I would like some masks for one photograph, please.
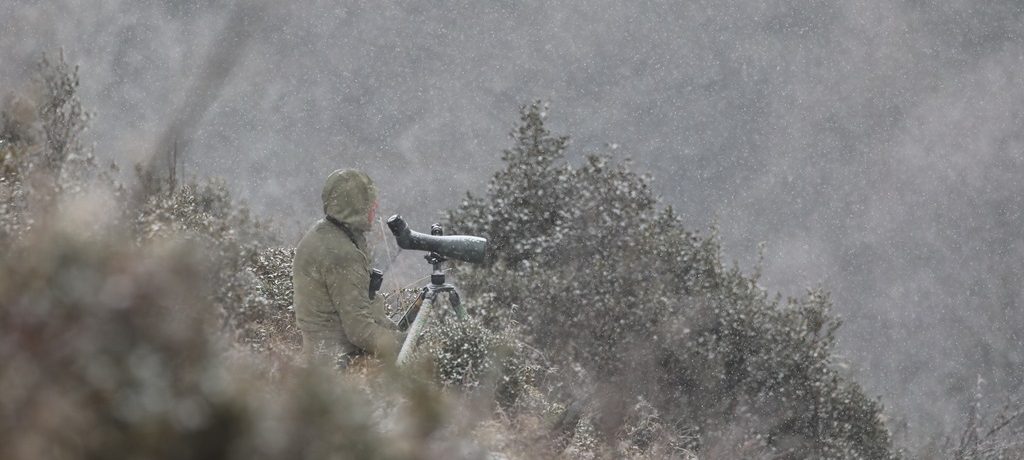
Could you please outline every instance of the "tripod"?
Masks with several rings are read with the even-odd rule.
[[[405,313],[398,322],[399,330],[408,327],[408,333],[405,341],[402,346],[397,359],[398,366],[403,366],[408,363],[424,331],[425,326],[433,312],[435,304],[439,299],[442,293],[446,294],[450,307],[455,313],[458,320],[464,320],[467,314],[461,304],[459,293],[454,285],[446,282],[445,269],[445,263],[448,259],[439,253],[430,251],[424,258],[432,267],[429,284],[422,288],[416,300]],[[435,223],[431,228],[431,235],[439,236],[443,235],[443,229],[441,225]]]

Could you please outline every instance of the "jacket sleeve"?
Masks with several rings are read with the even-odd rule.
[[[331,301],[339,314],[343,329],[350,342],[367,351],[385,358],[397,355],[400,344],[400,333],[379,323],[372,301],[368,298],[369,276],[369,266],[365,256],[356,249],[329,253],[322,270]]]

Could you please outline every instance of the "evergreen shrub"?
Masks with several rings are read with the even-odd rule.
[[[649,185],[650,179],[606,155],[586,155],[579,166],[567,161],[568,137],[553,135],[545,126],[545,107],[537,103],[523,108],[519,125],[512,133],[513,146],[501,156],[505,166],[494,175],[484,196],[469,195],[447,218],[453,232],[486,236],[492,243],[489,262],[481,266],[457,265],[457,275],[474,312],[491,327],[512,322],[521,325],[527,341],[564,369],[581,368],[583,372],[563,373],[562,387],[577,388],[575,397],[591,400],[599,430],[614,439],[633,415],[628,401],[646,400],[679,433],[700,433],[690,447],[712,452],[717,442],[755,445],[764,455],[786,453],[833,458],[886,458],[894,455],[878,402],[866,396],[860,386],[836,372],[833,350],[839,321],[831,315],[828,294],[811,290],[803,299],[770,297],[757,280],[723,264],[721,246],[714,232],[705,237],[687,230],[670,207],[660,207]],[[570,375],[587,375],[581,382]]]

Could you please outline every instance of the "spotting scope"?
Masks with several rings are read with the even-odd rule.
[[[487,239],[475,236],[459,235],[444,236],[435,234],[426,234],[412,231],[401,216],[396,214],[387,219],[387,225],[394,235],[398,245],[401,249],[428,251],[439,254],[444,257],[471,263],[480,263],[485,260],[487,251]]]

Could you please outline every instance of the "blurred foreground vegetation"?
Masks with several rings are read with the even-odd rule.
[[[833,347],[837,327],[826,292],[812,290],[802,299],[772,298],[753,276],[725,266],[716,237],[693,234],[649,192],[647,179],[607,156],[587,156],[579,166],[564,159],[569,140],[546,130],[542,105],[525,106],[504,163],[483,196],[470,196],[449,215],[449,231],[487,236],[492,242],[492,258],[483,266],[458,266],[454,272],[474,320],[434,324],[414,368],[402,372],[368,360],[346,375],[301,367],[295,358],[300,345],[291,310],[291,248],[281,247],[275,235],[217,182],[181,184],[166,171],[139,169],[134,184],[119,184],[116,169],[100,167],[81,139],[90,118],[77,97],[78,73],[60,57],[43,59],[33,90],[5,101],[0,141],[0,458],[695,458],[888,458],[896,456],[879,404],[839,371]],[[976,416],[946,453],[963,458],[1007,458],[1019,452],[1020,419],[1012,416],[985,421]],[[395,306],[401,293],[390,293]]]

